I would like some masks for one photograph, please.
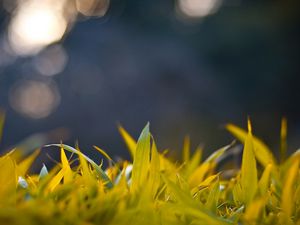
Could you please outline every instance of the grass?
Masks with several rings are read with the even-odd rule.
[[[202,159],[202,148],[191,152],[189,139],[185,139],[183,150],[183,162],[173,162],[165,154],[158,151],[147,124],[136,142],[121,126],[119,129],[132,157],[132,161],[114,162],[107,153],[98,147],[94,146],[99,155],[100,159],[108,160],[110,166],[104,169],[102,165],[96,163],[81,152],[78,146],[73,147],[62,144],[53,144],[60,152],[60,162],[49,171],[45,165],[41,169],[40,173],[36,174],[27,173],[40,151],[36,151],[29,156],[23,157],[19,149],[14,149],[0,158],[0,224],[79,224],[83,225],[102,224],[122,225],[129,224],[189,224],[193,225],[268,224],[280,224],[285,225],[300,224],[300,175],[299,171],[300,151],[286,157],[286,123],[283,119],[281,134],[281,160],[277,162],[270,149],[260,140],[252,134],[250,121],[248,121],[248,132],[232,124],[226,126],[227,130],[244,145],[241,162],[238,166],[231,161],[224,163],[224,159],[229,157],[237,146],[233,143],[216,151],[206,159]]]

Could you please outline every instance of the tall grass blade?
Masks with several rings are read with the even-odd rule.
[[[285,161],[286,157],[287,147],[287,120],[286,118],[282,118],[281,122],[280,139],[280,161],[281,163]]]
[[[255,155],[260,163],[264,166],[266,166],[270,163],[275,164],[276,162],[274,157],[271,151],[262,141],[257,138],[253,136],[252,138],[253,140],[254,148],[255,146],[254,151]],[[226,127],[227,130],[231,133],[239,140],[244,143],[245,143],[248,136],[247,132],[244,130],[232,124],[227,124]]]
[[[254,197],[257,190],[257,172],[256,161],[254,153],[254,146],[252,134],[250,121],[248,121],[249,126],[248,131],[249,129],[248,134],[246,139],[245,142],[242,159],[241,174],[241,185],[243,193],[244,202],[246,206],[250,204]]]
[[[136,151],[134,155],[133,163],[132,176],[131,185],[131,189],[134,191],[141,188],[146,180],[147,179],[150,163],[150,138],[149,123],[147,123],[147,124],[143,130],[138,140],[137,145]]]

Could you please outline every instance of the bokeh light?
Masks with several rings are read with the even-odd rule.
[[[104,16],[108,9],[109,5],[109,0],[76,0],[76,7],[78,12],[86,16]]]
[[[37,119],[44,118],[50,115],[56,108],[59,104],[60,100],[60,96],[58,90],[53,82],[48,82],[34,81],[24,80],[19,82],[13,86],[10,92],[9,99],[11,105],[13,109],[19,113],[23,114],[23,115],[33,119]]]
[[[60,40],[63,36],[67,28],[68,23],[63,13],[63,9],[65,1],[63,0],[56,1],[44,0],[43,1],[37,0],[28,0],[20,3],[17,8],[10,24],[8,33],[11,46],[16,53],[20,55],[28,55],[35,54],[47,45]]]
[[[61,45],[57,45],[49,47],[48,48],[38,54],[33,61],[34,68],[38,71],[41,75],[50,76],[58,74],[63,71],[66,65],[68,58],[67,54],[64,49]]]
[[[177,3],[177,8],[180,14],[184,14],[182,15],[186,17],[199,18],[204,17],[214,13],[218,10],[222,2],[221,0],[178,0]]]

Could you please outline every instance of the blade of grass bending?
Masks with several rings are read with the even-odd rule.
[[[112,160],[112,159],[104,150],[99,147],[94,145],[93,148],[95,149],[106,158],[107,158],[107,159],[110,164],[108,165],[112,165],[116,163]]]
[[[111,188],[113,187],[113,183],[112,182],[103,170],[91,159],[76,149],[70,146],[63,144],[49,144],[51,145],[46,145],[43,147],[51,147],[55,146],[56,147],[61,147],[61,145],[64,149],[65,150],[81,156],[87,160],[90,163],[97,173],[105,183],[105,184],[107,188]]]
[[[215,161],[221,156],[230,148],[231,148],[234,143],[234,142],[229,145],[223,147],[213,153],[200,165],[192,172],[188,180],[189,183],[192,188],[200,184],[203,180],[209,171],[215,167]]]
[[[224,154],[227,150],[231,148],[235,145],[235,141],[234,141],[228,145],[225,146],[213,152],[204,162],[212,162],[216,160]]]

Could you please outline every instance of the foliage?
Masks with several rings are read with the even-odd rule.
[[[47,167],[43,166],[39,174],[32,174],[27,172],[39,153],[37,151],[26,157],[21,156],[19,148],[14,149],[0,158],[0,224],[79,224],[83,225],[98,224],[110,224],[114,225],[131,224],[192,224],[219,225],[242,224],[280,224],[285,225],[300,224],[300,179],[299,169],[300,155],[298,150],[287,158],[277,162],[270,149],[261,141],[253,136],[250,122],[248,122],[248,132],[231,124],[226,125],[227,130],[244,144],[240,165],[236,166],[232,163],[228,163],[220,169],[225,158],[238,146],[234,143],[216,151],[206,159],[202,161],[202,149],[198,148],[192,154],[188,138],[185,139],[183,150],[183,162],[173,162],[165,154],[158,151],[153,138],[150,133],[148,123],[143,130],[137,142],[120,126],[120,132],[133,158],[133,162],[124,161],[114,162],[107,153],[98,147],[94,146],[100,157],[108,160],[110,166],[104,170],[102,165],[96,163],[81,152],[78,146],[74,148],[63,144],[50,145],[60,149],[61,157],[60,162],[48,172]],[[286,123],[283,123],[281,134],[281,156],[286,153]]]

